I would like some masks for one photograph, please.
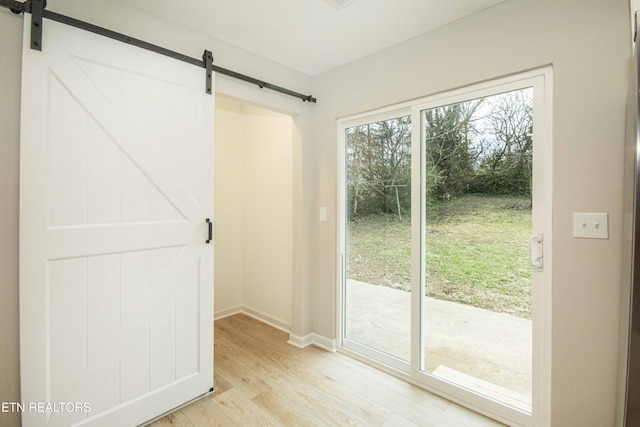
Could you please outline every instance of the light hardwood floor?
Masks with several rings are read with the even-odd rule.
[[[247,426],[387,426],[496,427],[502,425],[340,353],[331,353],[312,346],[302,350],[287,344],[287,334],[245,315],[239,314],[215,322],[215,393],[152,423],[152,427]]]

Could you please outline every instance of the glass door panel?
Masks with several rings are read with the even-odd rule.
[[[346,346],[358,346],[390,358],[402,361],[410,361],[411,343],[411,153],[411,116],[402,116],[345,128],[345,143],[346,196],[345,205],[345,280],[343,292],[343,333]]]
[[[421,111],[421,132],[424,168],[423,190],[424,280],[421,306],[421,370],[445,380],[525,411],[531,412],[532,380],[532,274],[527,249],[532,230],[533,89],[527,88]]]

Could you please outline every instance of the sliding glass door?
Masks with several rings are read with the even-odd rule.
[[[341,348],[406,373],[430,389],[506,421],[530,424],[548,408],[548,376],[550,332],[550,262],[542,256],[550,252],[551,216],[549,94],[550,70],[545,69],[405,104],[399,108],[342,120],[340,129],[342,170],[341,195],[340,259],[342,264],[339,298],[340,304]]]
[[[422,294],[422,370],[442,379],[465,387],[526,411],[531,412],[532,335],[532,272],[527,246],[532,233],[533,91],[531,87],[420,110],[420,131],[422,152],[424,157],[424,197],[423,214],[424,290]]]
[[[344,325],[344,337],[346,345],[363,353],[372,354],[394,366],[405,370],[410,357],[411,347],[411,230],[411,116],[402,112],[394,112],[382,118],[361,124],[355,124],[345,129],[345,161],[346,179],[345,242]]]

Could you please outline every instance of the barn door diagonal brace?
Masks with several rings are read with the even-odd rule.
[[[213,65],[213,54],[206,49],[202,60],[191,57],[111,30],[50,11],[46,9],[46,0],[27,0],[23,2],[12,0],[0,0],[0,7],[8,8],[15,14],[32,13],[31,42],[31,48],[40,51],[42,50],[42,36],[43,18],[49,19],[67,25],[81,29],[166,56],[201,67],[206,69],[206,93],[211,95],[213,90],[212,77],[213,72],[221,74],[281,93],[298,98],[305,102],[316,103],[316,98],[275,85],[237,72]]]

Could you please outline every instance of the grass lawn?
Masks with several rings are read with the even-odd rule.
[[[427,206],[426,248],[426,277],[427,295],[441,299],[463,303],[528,318],[531,314],[531,272],[527,254],[527,245],[531,232],[531,211],[529,196],[467,195],[448,201]],[[377,215],[349,223],[348,278],[410,291],[410,218],[404,217],[400,222],[396,216]]]

